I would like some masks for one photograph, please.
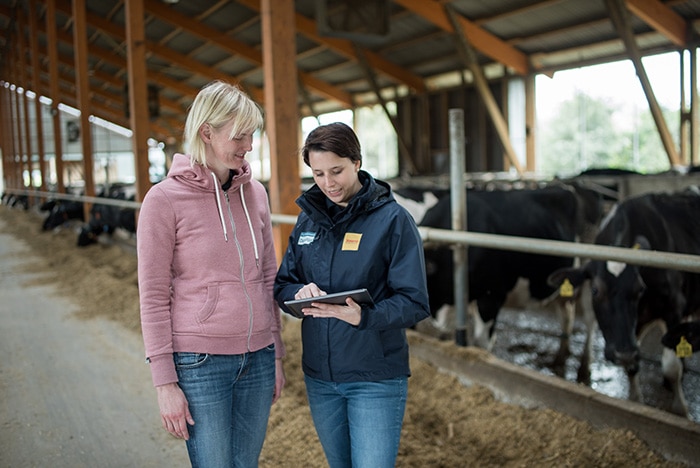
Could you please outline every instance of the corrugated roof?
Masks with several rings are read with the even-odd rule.
[[[481,64],[502,76],[542,73],[625,58],[625,48],[608,14],[607,0],[453,0],[352,1],[348,0],[296,0],[297,28],[297,68],[310,79],[301,79],[299,102],[302,115],[337,110],[348,106],[315,89],[312,77],[354,97],[353,103],[371,103],[372,87],[361,63],[363,57],[376,65],[372,69],[378,86],[404,93],[416,92],[416,87],[435,86],[456,81],[436,79],[447,74],[459,75],[466,67],[457,49],[457,40],[443,11],[446,6],[456,11]],[[215,77],[229,76],[247,88],[263,88],[261,25],[258,0],[182,0],[174,3],[157,0],[145,0],[148,80],[160,90],[161,117],[152,125],[156,137],[160,128],[167,133],[182,123],[187,106],[201,86]],[[86,0],[91,78],[90,85],[96,94],[95,114],[118,123],[127,75],[123,1]],[[696,47],[700,0],[626,0],[632,31],[643,55]],[[19,8],[28,12],[27,0],[0,0],[0,80],[16,82],[9,64],[21,54],[15,54],[20,30],[27,39],[30,27],[17,21]],[[71,0],[56,0],[62,92],[69,98],[74,91]],[[41,63],[46,70],[45,2],[35,1],[39,15]],[[680,21],[686,32],[683,45],[661,24],[651,24],[658,20]],[[524,58],[525,70],[517,69],[518,59]],[[644,18],[653,6],[654,16]]]

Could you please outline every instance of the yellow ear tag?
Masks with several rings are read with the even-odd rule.
[[[692,345],[686,340],[685,336],[681,336],[680,342],[676,347],[676,353],[677,357],[681,358],[690,357],[692,354]]]
[[[639,243],[635,243],[632,247],[632,249],[637,250],[638,250],[642,247],[641,246]]]
[[[574,293],[574,289],[572,284],[571,283],[568,278],[565,278],[564,281],[560,287],[560,296],[563,297],[573,297]]]

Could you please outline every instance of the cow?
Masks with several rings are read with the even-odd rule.
[[[46,231],[54,229],[71,220],[75,220],[84,221],[84,207],[82,202],[66,200],[49,200],[42,205],[41,210],[49,212],[42,225],[42,230]]]
[[[584,187],[575,188],[562,184],[555,184],[544,188],[506,191],[479,191],[467,190],[467,230],[474,232],[575,242],[590,224],[597,225],[602,215],[602,199],[593,195],[588,200],[577,193],[589,193]],[[542,301],[558,296],[555,288],[546,283],[549,275],[558,269],[573,266],[575,259],[568,257],[541,255],[482,247],[470,246],[468,250],[468,303],[475,302],[478,310],[469,309],[475,321],[470,338],[471,344],[491,350],[495,339],[495,327],[498,314],[519,279],[527,280],[530,298]],[[444,246],[433,248],[426,244],[425,252],[426,272],[431,312],[438,319],[444,312],[444,306],[453,304],[454,292],[452,251]],[[554,364],[561,366],[570,354],[569,337],[573,329],[575,309],[573,299],[551,301],[560,316],[563,331]],[[451,200],[447,195],[426,213],[420,226],[451,230]],[[590,377],[589,366],[592,349],[592,335],[595,323],[592,313],[586,314],[584,308],[584,319],[590,325],[584,354],[579,373],[579,380],[585,381]],[[583,207],[594,199],[591,210]]]
[[[2,199],[2,203],[10,207],[14,208],[18,208],[26,210],[30,209],[29,208],[29,197],[26,195],[17,195],[3,192]]]
[[[700,351],[700,320],[692,320],[694,321],[682,322],[666,332],[661,339],[662,344],[667,348],[675,352],[678,357],[687,357],[691,354]]]
[[[407,210],[413,218],[416,224],[420,224],[426,212],[437,203],[439,199],[449,194],[449,190],[437,188],[427,188],[412,186],[403,186],[405,187],[392,188],[393,194],[397,202]]]
[[[624,368],[629,379],[629,400],[642,401],[638,377],[640,362],[639,340],[650,327],[660,322],[669,331],[700,308],[700,274],[668,269],[646,267],[614,261],[592,260],[577,268],[564,269],[553,273],[548,281],[554,286],[567,281],[575,288],[587,283],[590,287],[590,296],[596,319],[605,341],[605,358]],[[650,193],[630,198],[614,206],[602,224],[594,243],[601,245],[700,255],[700,196],[692,191],[675,193]],[[673,394],[672,412],[687,416],[688,411],[680,381],[682,374],[682,363],[669,348],[663,348],[662,367],[665,382],[671,386]]]
[[[133,234],[136,232],[135,213],[135,209],[116,206],[109,204],[103,204],[95,203],[91,208],[89,221],[82,227],[77,240],[77,246],[82,247],[97,243],[100,235],[105,233],[111,236],[117,228],[123,229]],[[129,200],[133,201],[135,198],[135,189],[133,185],[115,184],[109,188],[104,195],[109,198],[119,200]]]

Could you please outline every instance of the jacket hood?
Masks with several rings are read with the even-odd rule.
[[[173,162],[167,176],[176,179],[180,182],[197,190],[212,192],[218,189],[218,183],[215,183],[216,178],[212,177],[213,172],[210,169],[199,164],[191,164],[189,155],[177,153],[173,156]],[[242,185],[248,183],[252,178],[252,172],[248,161],[244,161],[242,166],[236,173],[233,178],[231,188],[236,190]]]
[[[315,184],[296,200],[297,205],[315,222],[328,228],[334,225],[348,221],[363,213],[371,211],[393,200],[394,198],[389,184],[383,181],[374,179],[372,175],[361,169],[358,174],[362,187],[358,193],[353,197],[345,208],[336,217],[331,217],[326,203],[328,199],[319,187]]]

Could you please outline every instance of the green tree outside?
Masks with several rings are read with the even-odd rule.
[[[546,177],[565,177],[572,176],[591,168],[615,168],[632,170],[643,173],[653,173],[668,170],[670,165],[651,114],[648,108],[634,110],[631,115],[628,109],[620,109],[615,103],[589,96],[584,93],[577,93],[572,99],[561,102],[555,115],[551,120],[540,123],[538,147],[538,173]],[[676,145],[678,144],[679,113],[663,109],[663,113]]]

